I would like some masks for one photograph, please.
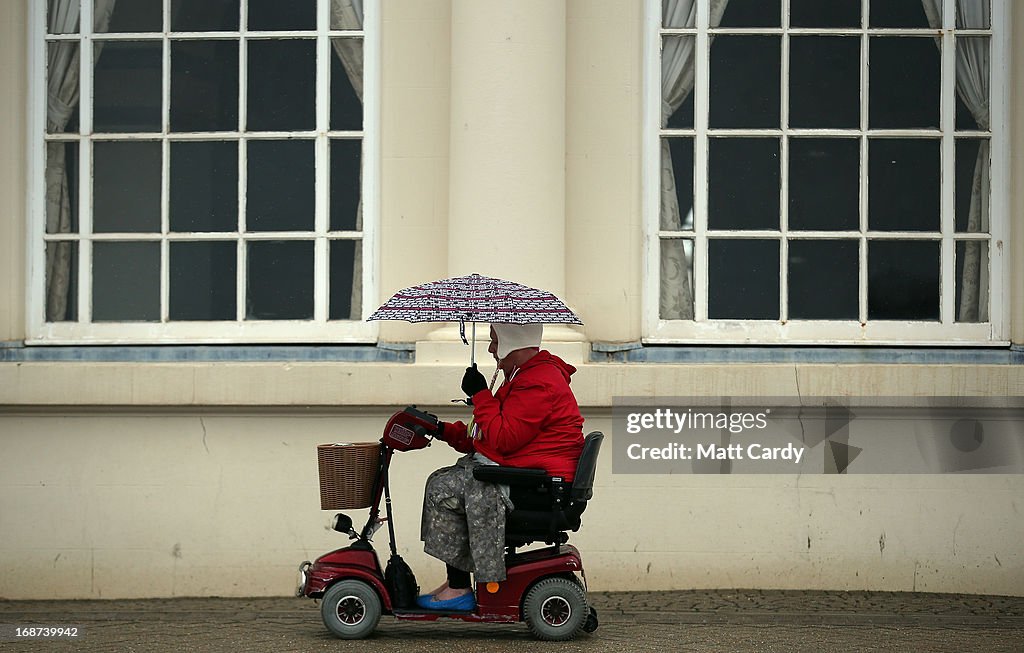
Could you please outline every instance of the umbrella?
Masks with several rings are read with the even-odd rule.
[[[506,280],[474,274],[466,276],[449,278],[403,289],[396,293],[366,320],[402,320],[412,322],[459,322],[462,341],[468,345],[465,334],[465,321],[472,324],[471,364],[475,367],[475,326],[477,322],[517,324],[549,323],[560,324],[582,324],[581,320],[560,300],[552,293]],[[472,418],[467,427],[471,438],[478,438],[478,430]],[[492,390],[497,376],[497,368],[489,383]]]
[[[544,323],[557,324],[582,324],[581,320],[560,300],[550,292],[501,279],[474,274],[450,278],[406,288],[397,292],[371,315],[367,320],[403,320],[411,322],[459,322],[463,342],[469,344],[465,336],[465,322],[473,324],[473,341],[475,345],[475,323],[480,322],[520,324]],[[475,346],[470,359],[475,363]]]

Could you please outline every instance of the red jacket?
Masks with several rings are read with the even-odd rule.
[[[445,423],[443,436],[450,446],[463,453],[479,452],[500,465],[525,468],[541,468],[553,476],[560,476],[571,481],[583,446],[582,419],[575,397],[569,387],[570,377],[577,369],[543,349],[526,362],[513,376],[512,381],[502,385],[494,396],[485,388],[472,397],[474,418],[482,436],[476,440],[468,439],[466,423]]]

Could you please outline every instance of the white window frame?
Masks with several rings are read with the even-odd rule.
[[[958,36],[991,35],[991,132],[976,132],[991,139],[991,163],[989,323],[958,323],[954,321],[955,244],[964,234],[954,235],[954,181],[949,174],[942,174],[941,201],[941,241],[940,322],[867,320],[866,239],[901,235],[867,231],[865,202],[867,178],[866,142],[868,135],[921,135],[929,130],[867,130],[866,59],[870,35],[903,33],[898,29],[788,29],[783,28],[717,29],[712,33],[759,34],[782,34],[781,92],[781,123],[787,126],[788,33],[855,34],[861,37],[861,125],[858,131],[861,144],[861,229],[851,235],[860,241],[859,321],[786,320],[787,203],[780,198],[780,232],[735,231],[736,236],[776,238],[780,244],[780,320],[732,320],[708,318],[707,249],[707,158],[709,134],[748,133],[780,137],[782,184],[788,176],[787,135],[850,135],[851,130],[808,129],[708,130],[709,21],[707,0],[697,0],[696,28],[662,29],[662,0],[645,0],[643,56],[643,79],[642,207],[644,227],[643,341],[648,343],[779,344],[848,345],[852,344],[949,345],[995,346],[1009,344],[1010,283],[1005,244],[1009,234],[1009,132],[1008,127],[1010,2],[991,0],[991,30],[957,30]],[[694,148],[694,232],[660,231],[660,140],[663,135],[693,136]],[[696,39],[695,122],[693,129],[660,129],[662,81],[660,52],[663,35],[691,35]],[[660,255],[662,238],[684,236],[694,240],[694,320],[664,320],[659,316]],[[955,0],[943,0],[941,75],[941,154],[943,171],[954,170],[955,83]],[[814,232],[820,238],[851,237],[847,232]],[[781,0],[784,22],[788,26],[789,0]],[[862,0],[862,17],[867,15],[870,0]],[[919,240],[921,234],[901,234]],[[975,134],[957,131],[958,136]]]
[[[163,145],[161,221],[161,322],[91,322],[91,185],[79,185],[79,230],[67,240],[80,240],[78,260],[78,321],[46,322],[45,259],[46,232],[45,143],[54,140],[78,140],[80,169],[90,175],[92,154],[91,103],[81,103],[80,136],[46,136],[47,102],[46,75],[47,43],[60,40],[80,41],[81,97],[92,97],[93,0],[81,0],[80,34],[47,37],[47,2],[33,0],[29,5],[28,127],[27,334],[27,344],[213,344],[258,343],[371,343],[377,341],[378,325],[365,321],[378,303],[379,273],[380,139],[380,1],[364,0],[363,30],[330,30],[330,2],[318,0],[315,36],[317,55],[315,129],[305,132],[261,132],[256,135],[235,132],[169,133],[167,121],[167,102],[169,94],[169,34],[164,32],[117,35],[122,40],[163,40],[163,126],[160,135],[107,134],[101,140],[160,140]],[[167,202],[169,173],[167,151],[170,140],[224,138],[241,140],[239,163],[239,211],[244,215],[245,141],[296,136],[315,141],[315,211],[313,232],[233,232],[211,235],[205,239],[238,241],[235,321],[170,321],[168,317],[168,248],[171,241],[183,239],[193,242],[204,239],[204,235],[169,235]],[[314,241],[314,317],[309,320],[245,320],[246,243],[258,240],[290,240]],[[363,37],[363,129],[359,131],[333,131],[329,129],[330,88],[331,38]],[[329,141],[345,137],[362,139],[362,232],[329,231]],[[331,240],[356,239],[362,242],[362,314],[359,320],[328,320],[329,280],[328,250]],[[217,38],[240,38],[239,116],[245,116],[247,40],[312,36],[310,31],[247,31],[244,10],[239,32],[217,32]],[[154,240],[148,236],[103,234],[102,240]],[[169,0],[163,0],[164,15],[169,11]]]

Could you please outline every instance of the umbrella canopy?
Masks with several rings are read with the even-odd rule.
[[[403,289],[396,293],[366,320],[402,320],[412,322],[459,322],[462,341],[469,345],[465,335],[465,321],[473,324],[471,363],[475,368],[475,323],[480,322],[515,324],[547,323],[552,324],[582,324],[581,320],[560,300],[550,292],[501,279],[474,274],[445,279]],[[477,438],[477,429],[471,418],[468,428],[472,438]],[[498,370],[496,369],[489,385],[493,389]]]
[[[402,320],[412,322],[485,322],[519,324],[543,323],[560,324],[582,324],[581,320],[560,300],[550,292],[533,288],[509,281],[475,274],[440,280],[400,290],[371,315],[367,320]]]

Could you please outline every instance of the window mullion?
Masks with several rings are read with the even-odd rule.
[[[93,76],[93,2],[86,1],[81,3],[79,26],[81,34],[80,48],[79,107],[79,127],[82,138],[79,149],[79,228],[81,237],[79,249],[79,282],[78,315],[79,323],[92,323],[92,317],[92,186]]]
[[[708,77],[710,50],[708,3],[701,1],[697,3],[696,24],[697,30],[695,51],[694,116],[694,126],[696,135],[694,139],[694,250],[693,272],[694,319],[699,322],[707,320],[708,314],[708,246],[707,233],[708,211],[708,124],[709,90]]]
[[[246,228],[246,218],[247,150],[247,140],[241,136],[238,142],[238,214],[237,219],[238,241],[236,275],[236,320],[245,321],[245,310],[247,293],[246,284],[247,250],[245,234]]]
[[[782,132],[780,139],[780,178],[779,205],[780,229],[781,234],[779,252],[780,289],[779,298],[780,303],[779,312],[780,319],[784,324],[788,319],[788,224],[789,168],[788,162],[789,152],[789,71],[790,61],[789,50],[790,38],[788,32],[789,24],[790,0],[782,0],[783,28],[781,49],[780,110],[780,117]]]
[[[239,67],[238,130],[239,134],[238,147],[238,229],[239,235],[237,251],[236,280],[236,320],[243,323],[246,318],[247,288],[247,259],[246,222],[247,200],[246,196],[247,182],[247,136],[245,132],[247,121],[247,41],[245,37],[247,26],[247,2],[241,3],[238,63]]]
[[[317,8],[316,74],[315,118],[316,122],[315,157],[314,252],[314,322],[326,322],[329,314],[328,305],[330,279],[328,262],[329,248],[327,238],[329,210],[329,141],[326,134],[329,129],[329,118],[331,43],[328,34],[330,25],[329,2],[319,2]]]
[[[164,28],[162,38],[161,117],[162,156],[161,199],[161,255],[160,278],[160,310],[161,322],[166,323],[170,320],[169,309],[169,262],[170,246],[167,236],[170,232],[169,221],[170,161],[169,123],[170,99],[170,43],[168,34],[170,27],[170,0],[162,0],[162,23]]]
[[[858,168],[859,178],[859,227],[860,231],[859,248],[858,315],[862,326],[867,323],[868,281],[868,242],[866,236],[868,229],[868,203],[869,181],[867,175],[869,142],[867,137],[869,102],[869,46],[870,42],[868,34],[870,0],[862,0],[861,15],[860,80],[860,135],[859,139],[860,149],[860,159]]]
[[[941,33],[941,77],[940,86],[941,130],[941,200],[940,227],[942,236],[940,258],[940,323],[951,324],[955,321],[956,280],[955,275],[955,243],[952,236],[955,225],[955,142],[954,138],[956,103],[956,53],[954,39],[955,15],[955,0],[943,0],[943,29]]]
[[[161,249],[160,272],[160,308],[161,322],[169,322],[169,242],[168,238],[169,230],[170,145],[165,132],[162,142],[161,215]]]

